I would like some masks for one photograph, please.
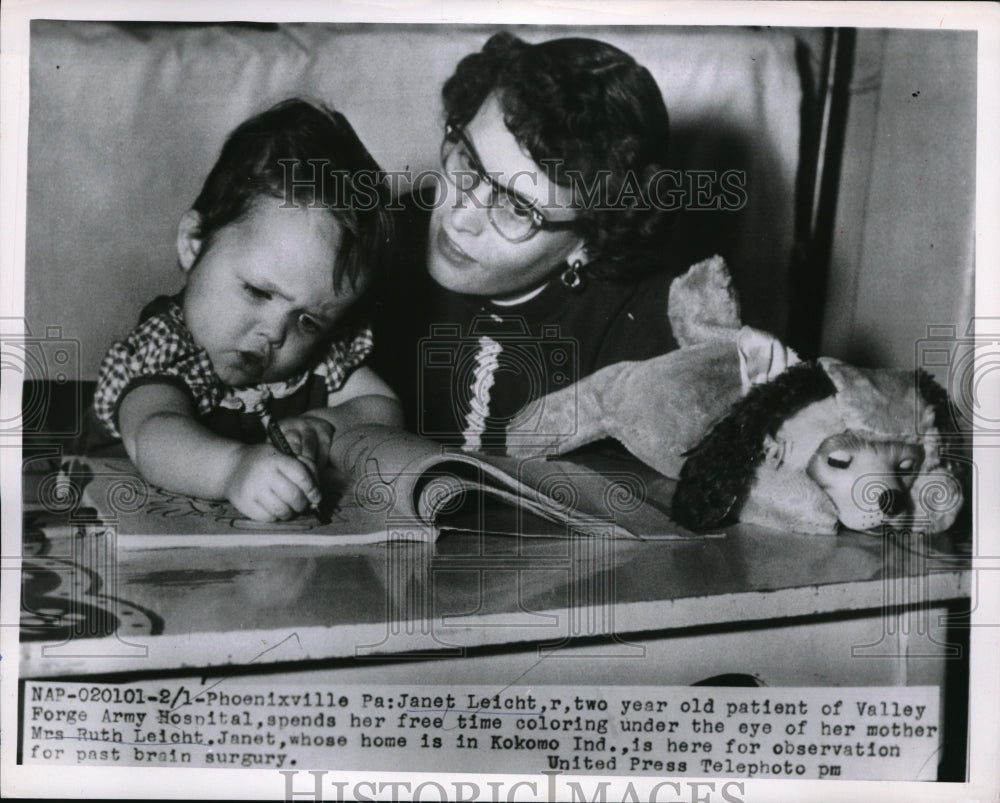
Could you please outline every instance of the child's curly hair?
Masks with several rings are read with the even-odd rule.
[[[215,233],[244,216],[260,198],[283,199],[283,205],[324,208],[337,220],[343,234],[333,270],[334,286],[340,289],[345,279],[354,290],[363,274],[380,270],[390,235],[390,220],[384,209],[387,196],[383,173],[342,114],[299,98],[290,98],[243,122],[229,135],[192,208],[201,216],[199,232],[205,254]]]
[[[532,45],[506,32],[493,35],[480,52],[464,57],[442,90],[447,124],[461,129],[473,118],[486,97],[496,92],[509,130],[554,183],[575,188],[582,201],[578,217],[589,255],[604,264],[593,266],[605,276],[619,278],[642,270],[655,251],[667,215],[656,206],[653,179],[666,162],[669,126],[668,114],[659,89],[651,74],[626,53],[601,41],[581,38],[565,38]]]

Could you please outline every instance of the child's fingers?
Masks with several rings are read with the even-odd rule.
[[[311,455],[302,455],[298,457],[299,461],[304,464],[312,478],[315,478],[319,476],[318,465]]]
[[[325,465],[329,458],[329,454],[332,444],[335,432],[334,426],[328,422],[324,421],[319,421],[320,425],[316,432],[317,441],[314,453],[316,457],[316,461],[319,466]]]
[[[317,465],[324,465],[328,458],[330,448],[333,439],[334,427],[324,420],[316,419],[311,424],[303,433],[303,448],[299,454],[310,455]]]
[[[301,454],[303,451],[303,437],[301,432],[295,429],[282,430],[286,440],[293,451],[297,454]]]
[[[304,416],[284,420],[280,425],[283,432],[291,448],[298,457],[308,457],[316,467],[322,466],[327,462],[334,433],[333,425],[321,418],[310,416]]]
[[[278,486],[267,489],[262,495],[260,501],[261,505],[268,513],[272,520],[280,521],[289,519],[295,516],[308,505],[301,493],[294,491],[289,491],[287,487]]]
[[[253,497],[253,504],[257,505],[263,513],[262,519],[269,521],[278,521],[290,519],[306,509],[309,504],[305,496],[298,487],[280,473],[274,473],[265,484],[258,488]]]
[[[240,501],[236,506],[244,516],[253,520],[269,522],[276,521],[287,517],[287,506],[280,504],[276,497],[268,493],[263,495]]]
[[[311,457],[316,454],[319,442],[316,430],[310,427],[303,429],[300,433],[300,438],[299,442],[300,446],[296,451],[298,455]]]
[[[309,504],[304,494],[295,486],[282,477],[262,493],[261,500],[271,514],[278,520],[283,520],[291,518],[307,509]]]
[[[290,458],[281,462],[279,471],[285,483],[276,483],[275,490],[281,489],[279,497],[290,504],[294,504],[296,510],[304,510],[310,503],[319,504],[322,500],[322,496],[316,484],[314,473],[305,465],[303,460]]]
[[[320,444],[328,446],[332,441],[335,431],[335,427],[329,422],[324,419],[315,419],[315,431]]]

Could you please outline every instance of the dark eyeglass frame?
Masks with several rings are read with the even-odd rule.
[[[491,200],[487,210],[487,215],[493,228],[507,241],[516,244],[527,241],[539,231],[552,231],[575,230],[581,225],[579,219],[564,221],[553,221],[548,219],[538,210],[536,202],[525,197],[511,188],[498,184],[487,173],[475,148],[462,127],[447,125],[440,152],[440,159],[443,172],[448,181],[455,185],[444,166],[447,158],[459,144],[464,146],[469,156],[478,182],[486,183],[491,191]],[[503,232],[494,219],[494,212],[501,193],[505,194],[513,203],[531,214],[531,228],[522,236],[513,238]],[[468,189],[476,189],[478,183]]]

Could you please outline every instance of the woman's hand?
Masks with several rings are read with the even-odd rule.
[[[314,476],[319,476],[319,471],[327,465],[331,445],[335,431],[333,424],[316,416],[305,414],[284,419],[279,422],[279,427],[295,454],[307,463]]]
[[[403,424],[402,406],[389,386],[368,367],[363,365],[350,375],[342,388],[328,396],[328,406],[308,411],[302,418],[320,419],[332,426],[339,437],[356,427],[367,424],[377,424],[400,428]],[[280,424],[284,432],[285,423],[287,419]]]
[[[312,504],[319,504],[323,498],[315,483],[314,475],[301,459],[281,454],[269,444],[250,446],[243,446],[224,486],[225,497],[242,513],[249,518],[261,521],[287,520],[306,510]]]

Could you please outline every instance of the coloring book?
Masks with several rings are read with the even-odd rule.
[[[334,443],[331,468],[321,478],[325,511],[332,519],[325,525],[310,511],[286,522],[258,522],[246,518],[228,502],[199,499],[159,488],[146,482],[126,458],[68,458],[40,473],[26,466],[25,507],[49,509],[61,504],[77,527],[116,528],[119,548],[132,549],[201,545],[235,546],[274,543],[268,536],[281,536],[283,543],[330,545],[376,543],[395,540],[432,541],[445,532],[470,532],[518,536],[557,537],[578,534],[607,537],[653,539],[694,537],[671,521],[668,514],[672,483],[633,460],[596,454],[573,459],[519,458],[458,451],[397,429],[370,424],[341,435]]]

